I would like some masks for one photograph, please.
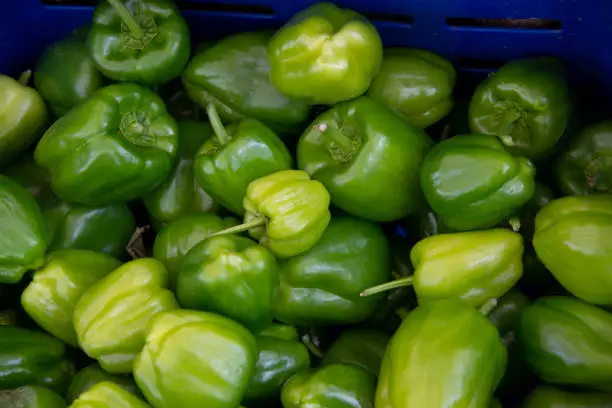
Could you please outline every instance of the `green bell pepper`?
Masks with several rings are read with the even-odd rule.
[[[507,63],[480,84],[473,95],[469,110],[470,127],[473,132],[498,136],[511,153],[525,156],[530,159],[537,159],[545,156],[563,135],[568,125],[572,107],[565,69],[559,61],[551,57],[540,57],[514,60]]]
[[[504,150],[502,143],[495,136],[477,134],[456,136],[438,143],[426,157],[421,168],[420,179],[422,190],[429,205],[438,214],[445,225],[453,229],[462,231],[494,227],[510,216],[528,201],[534,193],[535,185],[535,168],[528,159],[513,156]]]
[[[55,117],[60,117],[74,107],[82,103],[104,84],[103,76],[96,67],[88,52],[86,45],[86,35],[80,36],[74,34],[64,39],[56,42],[47,48],[38,60],[34,74],[35,86],[42,97],[48,104]]]
[[[66,388],[74,371],[72,363],[65,359],[66,348],[63,342],[45,333],[12,326],[0,326],[0,390],[20,387],[26,385],[37,385],[50,388],[62,393]]]
[[[87,355],[97,360],[105,371],[112,373],[131,373],[135,356],[142,350],[145,341],[145,331],[149,322],[153,316],[163,311],[177,309],[178,305],[172,293],[166,289],[168,282],[168,273],[159,261],[149,258],[143,258],[126,263],[90,287],[82,296],[74,308],[73,321],[79,345]]]
[[[549,386],[538,386],[527,398],[521,407],[524,408],[612,408],[612,394],[607,394],[595,392],[570,392]]]
[[[287,379],[299,372],[310,368],[310,356],[307,349],[299,339],[297,331],[294,327],[275,324],[255,335],[258,355],[254,374],[251,378],[244,396],[247,405],[269,406],[269,400],[279,397],[283,385]]]
[[[385,50],[382,64],[378,75],[374,77],[367,94],[373,99],[385,104],[404,117],[413,125],[422,128],[429,126],[437,122],[445,116],[452,110],[454,103],[452,95],[456,77],[456,72],[452,64],[444,58],[432,52],[420,49],[394,48]]]
[[[139,397],[140,394],[138,389],[131,377],[111,374],[106,372],[97,364],[92,364],[79,371],[73,378],[66,394],[66,399],[70,404],[82,394],[90,389],[97,384],[103,382],[110,382],[115,384],[127,391]]]
[[[187,213],[212,211],[216,210],[216,204],[211,197],[196,181],[194,173],[194,159],[197,151],[204,142],[210,139],[213,133],[212,128],[209,124],[192,120],[180,120],[178,124],[179,135],[178,160],[168,178],[159,186],[143,198],[148,212],[152,219],[158,224],[163,225],[178,218]]]
[[[612,314],[575,298],[559,296],[539,298],[521,312],[516,334],[524,357],[531,368],[539,378],[550,384],[573,385],[606,391],[612,391],[612,325]]]
[[[295,257],[279,262],[279,274],[280,284],[276,294],[273,306],[275,318],[283,323],[297,325],[316,325],[356,323],[364,320],[373,312],[381,297],[366,298],[358,296],[363,288],[385,282],[390,278],[391,273],[389,249],[384,235],[378,225],[360,219],[349,217],[333,218],[320,240],[307,252]]]
[[[176,295],[183,308],[214,312],[231,318],[242,324],[253,332],[258,332],[272,323],[272,303],[277,284],[277,264],[274,256],[269,250],[250,239],[237,236],[222,236],[208,239],[191,249],[183,261],[178,281]]]
[[[224,121],[232,123],[251,118],[263,123],[281,134],[296,130],[308,119],[310,108],[305,102],[290,98],[279,91],[271,84],[269,75],[270,69],[267,53],[267,48],[271,33],[265,31],[242,33],[230,36],[198,52],[192,59],[182,74],[182,79],[186,92],[200,107],[207,109],[209,104],[213,104]]]
[[[178,145],[178,131],[176,123],[167,112],[161,99],[151,91],[134,84],[116,84],[100,89],[85,102],[72,110],[55,122],[47,131],[37,146],[35,152],[35,161],[51,173],[51,185],[53,190],[61,199],[81,204],[100,205],[125,202],[149,192],[163,182],[171,172]]]
[[[335,364],[300,372],[289,379],[282,388],[281,399],[284,408],[322,407],[331,408],[373,408],[376,385],[376,377],[359,367],[351,365],[339,364]]]
[[[72,321],[74,308],[82,295],[88,288],[121,265],[119,261],[105,254],[84,250],[58,250],[48,255],[44,266],[36,271],[32,280],[21,294],[21,304],[30,317],[41,327],[56,337],[75,347],[79,346]]]
[[[76,400],[71,404],[69,408],[152,408],[148,404],[119,386],[111,382],[100,382],[84,393]]]
[[[157,408],[234,408],[238,406],[254,372],[257,358],[257,350],[254,336],[241,325],[227,318],[211,313],[181,310],[171,312],[161,313],[152,320],[148,330],[146,344],[135,363],[134,374],[137,384],[147,399]]]
[[[332,203],[351,214],[367,219],[380,222],[397,220],[417,211],[423,202],[419,184],[419,170],[423,160],[433,143],[423,131],[409,124],[389,108],[367,97],[360,98],[338,105],[318,116],[300,138],[297,150],[298,167],[326,186],[331,196]]]
[[[523,242],[521,235],[506,229],[498,229],[437,235],[419,241],[411,250],[411,259],[415,269],[414,275],[366,289],[362,292],[362,296],[368,296],[399,287],[413,285],[420,305],[436,300],[450,298],[457,298],[477,308],[491,298],[497,298],[508,292],[521,277],[523,268],[522,262]]]
[[[171,222],[158,233],[155,239],[153,247],[153,257],[163,263],[169,275],[169,288],[175,288],[179,275],[184,257],[191,249],[211,235],[226,228],[236,225],[239,222],[233,218],[222,218],[214,214],[206,213],[194,213],[185,215]]]
[[[27,86],[32,71],[25,71],[17,81],[8,76],[0,75],[0,167],[5,165],[26,149],[42,134],[47,123],[47,108],[41,96],[33,89]]]
[[[373,78],[379,71],[383,56],[382,41],[375,27],[365,18],[352,10],[339,8],[332,3],[322,2],[314,5],[298,13],[273,36],[268,45],[268,54],[270,66],[270,78],[276,88],[290,97],[302,99],[312,104],[333,104],[358,97],[366,92]]]
[[[292,165],[292,158],[287,148],[274,132],[262,123],[252,119],[246,119],[228,127],[224,128],[213,104],[209,104],[207,112],[216,136],[202,144],[194,159],[194,170],[197,182],[221,205],[234,213],[242,216],[245,212],[243,203],[249,183],[259,178],[284,170],[290,169]]]
[[[612,199],[612,195],[591,195],[566,197],[553,201],[542,209],[536,217],[536,232],[533,239],[534,248],[539,258],[561,284],[573,295],[590,303],[606,305],[612,305],[612,239]]]
[[[26,386],[15,389],[0,391],[0,406],[7,408],[67,408],[66,402],[60,395],[53,391],[39,386]]]
[[[136,227],[136,222],[134,216],[126,204],[113,204],[100,207],[94,207],[70,203],[61,200],[53,194],[50,185],[50,175],[47,171],[36,164],[31,156],[27,156],[5,170],[5,174],[19,182],[30,191],[40,206],[49,237],[48,251],[53,251],[59,249],[83,249],[102,252],[115,257],[122,257],[126,251],[126,245],[130,239]]]
[[[43,265],[45,253],[47,247],[45,226],[41,212],[36,202],[26,189],[8,177],[0,175],[0,283],[18,283],[28,270],[35,269]]]
[[[145,0],[108,0],[101,3],[94,11],[92,26],[87,41],[89,52],[97,66],[104,75],[114,80],[133,82],[149,85],[165,83],[179,75],[187,63],[190,55],[190,33],[187,25],[173,1]]]
[[[321,363],[322,365],[341,364],[345,364],[354,365],[362,368],[374,376],[378,376],[383,357],[389,341],[391,337],[385,333],[376,330],[368,329],[348,329],[342,333],[339,337],[326,352]]]
[[[415,309],[403,320],[402,324],[391,340],[383,359],[376,395],[376,407],[387,408],[421,407],[434,408],[454,407],[459,408],[487,408],[496,387],[503,375],[507,360],[507,353],[496,329],[485,316],[490,306],[488,302],[481,312],[455,298],[426,303]]]
[[[519,290],[513,289],[498,299],[495,308],[487,315],[492,324],[497,328],[502,340],[509,335],[513,335],[513,333],[516,328],[521,311],[530,304],[530,300],[522,293]]]
[[[612,121],[608,120],[592,124],[582,129],[567,149],[563,151],[556,163],[556,177],[558,186],[567,195],[585,195],[595,193],[612,193]]]

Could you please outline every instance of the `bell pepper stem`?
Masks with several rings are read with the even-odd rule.
[[[18,81],[21,85],[26,86],[27,86],[32,74],[32,71],[30,70],[26,70],[19,76]]]
[[[519,218],[517,217],[511,217],[508,221],[511,227],[514,232],[518,232],[520,230],[521,226],[521,222]]]
[[[389,282],[379,285],[363,290],[359,295],[363,297],[369,296],[383,292],[393,289],[407,286],[411,286],[413,281],[413,277],[411,276]]]
[[[312,354],[321,359],[324,357],[323,353],[318,348],[316,345],[314,345],[309,336],[303,336],[302,339],[303,344],[304,344],[311,354]]]
[[[337,148],[344,153],[350,153],[353,148],[353,140],[340,131],[328,125],[328,124],[324,123],[317,125],[317,130],[324,134],[328,137],[328,143],[329,147],[333,147]]]
[[[134,37],[138,38],[142,38],[144,36],[144,32],[136,20],[122,2],[121,0],[107,0],[119,15],[121,19],[126,25]]]
[[[216,138],[220,145],[224,145],[228,143],[231,139],[226,130],[216,110],[216,107],[210,102],[207,106],[207,112],[211,125],[213,128]]]
[[[498,304],[497,299],[493,298],[488,300],[481,306],[480,306],[479,310],[483,315],[488,316],[491,312],[497,305]]]
[[[266,220],[262,218],[251,222],[238,225],[219,231],[209,236],[208,238],[216,237],[234,234],[242,232],[254,228],[264,225],[266,222]]]

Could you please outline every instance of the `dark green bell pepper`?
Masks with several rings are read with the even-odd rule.
[[[395,408],[416,407],[439,408],[456,407],[487,408],[496,387],[503,375],[507,360],[506,349],[500,339],[497,331],[484,314],[489,309],[489,305],[481,312],[473,307],[455,299],[447,299],[427,303],[416,308],[403,320],[402,324],[391,340],[383,359],[376,395],[376,407],[385,408]]]
[[[362,368],[374,376],[378,376],[383,357],[389,341],[391,337],[385,333],[376,330],[368,329],[349,329],[344,331],[326,352],[321,363],[322,365],[339,364],[345,364],[354,365]]]
[[[104,75],[116,81],[125,81],[151,85],[164,83],[180,75],[189,58],[190,52],[190,33],[187,25],[173,1],[145,0],[105,0],[95,9],[91,28],[87,41],[89,52],[97,66]]]
[[[389,108],[366,96],[338,105],[318,116],[300,138],[297,150],[298,167],[323,183],[330,192],[332,203],[351,214],[374,221],[391,221],[399,219],[417,211],[423,202],[419,182],[419,170],[425,156],[432,146],[432,141],[423,131],[409,124]]]
[[[425,158],[421,169],[420,178],[421,187],[428,203],[435,212],[439,214],[444,225],[456,230],[462,231],[494,227],[510,216],[530,199],[534,192],[534,185],[535,168],[528,159],[513,156],[505,150],[499,139],[489,135],[476,134],[456,136],[443,141],[435,146]]]
[[[382,41],[375,27],[363,16],[349,9],[341,9],[329,2],[323,2],[314,5],[298,13],[278,31],[269,42],[268,55],[271,68],[270,77],[275,87],[288,96],[304,100],[312,104],[333,104],[358,97],[366,92],[372,79],[379,71],[383,56]]]
[[[284,170],[290,169],[292,165],[292,158],[287,148],[274,132],[262,123],[252,119],[246,119],[225,128],[221,122],[214,105],[210,104],[207,110],[215,135],[202,144],[194,159],[194,171],[197,182],[221,205],[236,214],[242,216],[245,212],[243,203],[249,183],[261,177]]]
[[[281,398],[284,408],[322,407],[335,408],[373,408],[376,385],[376,377],[359,367],[351,365],[339,364],[335,364],[300,372],[289,379],[282,388]]]
[[[564,66],[557,60],[551,57],[538,57],[513,60],[507,63],[480,84],[473,95],[469,110],[470,127],[473,133],[496,135],[511,153],[525,156],[530,159],[538,159],[548,153],[565,132],[570,118],[572,105]]]
[[[307,349],[299,339],[297,331],[294,327],[274,324],[255,336],[258,352],[258,357],[254,374],[251,378],[244,397],[247,406],[269,406],[269,401],[274,398],[279,398],[283,383],[296,373],[310,368],[310,356]]]
[[[136,360],[134,368],[135,379],[140,389],[148,400],[157,408],[231,408],[238,407],[254,371],[257,358],[257,349],[254,337],[247,329],[230,319],[211,313],[180,310],[158,314],[151,322],[148,329],[145,347]]]
[[[86,101],[56,121],[47,131],[37,146],[35,152],[35,161],[51,173],[51,185],[54,192],[65,201],[91,205],[101,205],[126,202],[151,191],[167,178],[173,166],[178,146],[178,129],[175,121],[167,112],[161,99],[151,91],[134,84],[116,84],[100,89]]]
[[[432,125],[448,114],[452,110],[454,103],[452,95],[456,77],[456,73],[452,64],[444,58],[432,52],[420,49],[398,48],[392,48],[384,51],[383,61],[378,75],[374,77],[367,94],[373,99],[385,104],[404,117],[413,125],[422,128]]]
[[[502,340],[507,336],[513,333],[517,325],[521,311],[530,304],[530,300],[522,293],[519,290],[513,289],[498,299],[495,308],[487,315],[492,324],[497,328]]]
[[[39,58],[34,74],[34,82],[39,93],[48,104],[55,117],[60,117],[68,111],[83,102],[102,86],[104,81],[102,75],[95,65],[87,50],[85,35],[79,36],[74,34],[66,38],[51,44]]]
[[[557,160],[555,172],[558,186],[567,195],[585,195],[595,193],[612,193],[612,121],[608,120],[592,124],[582,129],[569,146],[563,152]]]
[[[539,386],[528,396],[521,407],[524,408],[612,408],[612,394],[607,394],[595,392],[570,392],[549,386]]]
[[[109,382],[113,383],[135,395],[140,395],[139,391],[135,383],[131,377],[111,374],[106,372],[97,364],[93,364],[84,368],[75,374],[66,393],[66,398],[69,403],[73,402],[76,399],[82,394],[90,389],[95,385],[102,382]]]
[[[69,408],[151,408],[151,406],[129,392],[117,385],[111,382],[100,382],[81,395],[72,404]]]
[[[58,338],[77,348],[77,339],[72,320],[74,308],[82,295],[89,287],[120,266],[119,261],[107,255],[89,250],[60,250],[53,252],[47,256],[44,266],[35,272],[32,280],[21,294],[21,304],[30,317],[44,329]]]
[[[516,334],[525,359],[537,376],[549,384],[572,385],[612,392],[612,319],[612,314],[575,298],[559,296],[539,298],[521,312]]]
[[[0,108],[0,167],[5,165],[15,158],[18,154],[24,151],[42,134],[47,123],[47,108],[41,96],[33,89],[27,86],[32,71],[25,71],[17,81],[8,76],[0,75],[0,100],[2,104]]]
[[[612,305],[612,238],[612,195],[573,196],[557,199],[546,206],[537,214],[533,244],[539,258],[561,284],[573,295],[590,303],[606,305]]]
[[[176,293],[180,303],[184,308],[214,312],[231,318],[242,324],[253,332],[258,332],[272,323],[272,304],[274,293],[278,284],[276,259],[269,250],[250,239],[238,236],[222,236],[207,239],[190,250],[183,262],[179,276]]]
[[[214,233],[237,224],[238,220],[231,218],[222,218],[214,214],[206,213],[195,213],[185,215],[171,222],[158,233],[155,239],[153,247],[153,257],[163,263],[169,275],[169,284],[171,288],[175,287],[184,257],[191,249]]]
[[[62,341],[45,333],[12,326],[0,326],[0,390],[20,387],[26,385],[37,385],[49,388],[60,392],[64,392],[74,371],[73,365],[65,357],[66,347]]]
[[[0,391],[0,405],[4,408],[66,408],[67,406],[66,402],[62,397],[62,396],[51,390],[38,386],[26,386],[9,390]]]
[[[176,163],[168,178],[159,186],[143,198],[148,212],[155,223],[163,225],[186,214],[196,212],[207,212],[216,210],[216,205],[211,197],[196,181],[194,173],[194,158],[201,145],[212,137],[213,133],[212,128],[209,124],[193,120],[180,120],[178,124],[179,137],[178,158]]]
[[[47,235],[42,214],[35,200],[24,187],[8,177],[0,175],[0,283],[18,283],[28,270],[35,269],[43,265],[45,253],[47,246]]]
[[[310,108],[307,103],[288,97],[275,88],[269,80],[270,65],[268,61],[267,47],[272,33],[266,32],[241,33],[227,37],[216,43],[203,49],[194,56],[182,74],[183,83],[188,94],[199,106],[205,109],[212,103],[223,120],[229,123],[237,122],[249,118],[258,120],[281,134],[298,130],[300,125],[308,119]]]
[[[297,325],[318,325],[355,323],[366,319],[373,311],[381,298],[377,296],[370,298],[360,297],[360,292],[363,288],[385,282],[390,278],[391,272],[389,251],[386,239],[378,225],[360,219],[349,217],[333,218],[320,240],[306,253],[279,262],[279,275],[280,283],[273,305],[275,318],[283,323]]]

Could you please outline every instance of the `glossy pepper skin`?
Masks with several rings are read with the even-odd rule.
[[[79,345],[85,353],[98,361],[104,370],[110,373],[131,373],[134,359],[141,350],[145,341],[145,331],[152,317],[161,312],[179,308],[174,296],[166,287],[168,283],[168,273],[159,261],[149,258],[142,258],[124,264],[90,287],[81,297],[74,310],[73,321]]]
[[[294,327],[277,324],[273,324],[259,333],[255,337],[258,352],[258,356],[254,374],[251,378],[244,396],[247,406],[268,406],[267,402],[273,398],[278,398],[283,384],[293,375],[310,367],[310,356],[308,350],[299,339],[297,331]]]
[[[45,333],[12,326],[0,326],[0,390],[14,388],[26,385],[37,385],[45,387],[61,392],[65,391],[74,369],[71,363],[65,359],[65,346],[63,342]]]
[[[102,252],[115,257],[122,257],[126,251],[126,245],[130,239],[136,227],[136,222],[133,214],[126,204],[113,204],[97,207],[70,203],[60,200],[52,191],[50,185],[50,173],[36,164],[30,155],[4,170],[4,173],[24,186],[35,198],[41,209],[49,239],[48,252],[60,249],[81,249]]]
[[[516,328],[520,314],[530,303],[530,300],[524,294],[517,290],[513,289],[498,299],[496,307],[487,315],[492,324],[497,328],[502,340],[513,332]]]
[[[46,388],[38,386],[25,386],[13,389],[0,391],[0,406],[7,408],[67,408],[66,401],[58,393]]]
[[[45,225],[41,212],[36,202],[26,189],[8,177],[0,175],[0,283],[16,283],[20,281],[24,274],[28,271],[42,266],[47,246]]]
[[[167,112],[161,99],[151,91],[134,84],[116,84],[100,89],[85,102],[56,121],[46,132],[35,149],[35,161],[51,173],[51,185],[54,192],[63,200],[88,205],[102,205],[125,202],[147,193],[163,182],[170,173],[177,152],[178,142],[178,131],[176,123]]]
[[[216,210],[216,204],[210,195],[196,182],[193,165],[196,153],[202,144],[213,136],[212,128],[209,124],[193,120],[180,120],[178,124],[179,139],[178,158],[168,178],[154,190],[144,197],[144,202],[150,215],[157,224],[164,224],[189,213],[207,212]]]
[[[369,329],[348,329],[342,333],[326,352],[322,361],[322,365],[341,364],[345,364],[354,365],[362,368],[374,376],[378,376],[383,357],[389,341],[390,336],[380,331]]]
[[[517,328],[517,339],[527,363],[539,378],[550,384],[572,385],[611,392],[612,387],[612,341],[609,334],[612,330],[612,314],[602,309],[571,297],[541,297],[522,311]]]
[[[383,54],[381,39],[375,27],[361,15],[351,10],[339,8],[331,3],[323,2],[314,5],[298,13],[273,36],[268,45],[268,55],[271,69],[270,78],[275,87],[290,97],[301,99],[313,104],[325,104],[330,105],[357,97],[366,92],[372,79],[379,71]]]
[[[383,222],[397,220],[417,211],[423,202],[419,184],[419,170],[425,156],[432,146],[432,141],[423,131],[409,124],[389,108],[367,97],[362,97],[338,105],[318,116],[300,138],[297,150],[298,167],[326,186],[331,196],[332,203],[351,214],[374,221]]]
[[[542,385],[536,388],[527,398],[521,408],[612,408],[612,395],[598,392],[569,392],[554,387]]]
[[[211,235],[226,228],[236,225],[239,222],[233,218],[223,218],[217,215],[209,213],[193,213],[181,217],[171,222],[158,233],[155,239],[153,247],[153,257],[161,262],[165,267],[169,275],[169,283],[171,288],[175,287],[181,269],[181,265],[185,256],[191,249]]]
[[[376,394],[376,408],[400,408],[422,406],[430,408],[443,408],[452,406],[459,408],[488,408],[493,393],[505,370],[507,354],[496,329],[483,314],[473,307],[455,299],[446,299],[421,305],[409,314],[391,340],[384,356]]]
[[[565,195],[584,195],[596,193],[612,193],[612,121],[608,120],[592,124],[581,130],[569,146],[562,153],[556,163],[555,173],[558,185]]]
[[[612,195],[592,195],[588,196],[575,196],[558,199],[545,206],[536,216],[536,230],[533,240],[535,250],[539,258],[561,284],[573,295],[590,303],[606,305],[612,304],[612,241],[606,237],[612,236]]]
[[[383,61],[379,73],[374,78],[368,90],[368,96],[390,107],[395,111],[406,118],[412,125],[422,128],[429,126],[437,122],[445,116],[452,110],[454,103],[452,95],[456,77],[456,72],[452,64],[444,58],[432,52],[420,49],[398,48],[392,48],[384,51]]]
[[[513,60],[508,62],[495,73],[483,81],[477,88],[472,98],[469,110],[470,127],[473,133],[496,135],[511,153],[524,156],[530,159],[538,159],[547,154],[565,132],[571,112],[571,103],[565,69],[559,61],[551,57],[539,57]]]
[[[261,330],[272,323],[272,306],[273,296],[278,284],[277,273],[277,262],[272,252],[248,238],[237,236],[221,236],[207,239],[189,251],[182,264],[176,292],[178,300],[184,308],[214,312],[232,318],[254,332]]]
[[[0,166],[4,166],[20,153],[24,151],[44,132],[44,128],[47,124],[47,108],[42,98],[34,89],[27,86],[31,72],[26,70],[17,81],[9,76],[0,75]]]
[[[58,250],[48,255],[44,266],[36,271],[32,280],[22,293],[21,298],[21,304],[30,317],[40,326],[48,332],[58,338],[73,346],[78,348],[77,337],[72,323],[73,311],[78,301],[85,291],[95,283],[120,266],[119,261],[105,254],[84,250]]]
[[[262,123],[252,119],[245,119],[227,127],[223,126],[214,106],[210,105],[208,111],[208,116],[214,130],[215,135],[202,144],[194,159],[194,170],[197,182],[221,205],[236,214],[242,216],[245,212],[243,204],[249,183],[261,177],[292,168],[292,158],[287,148],[274,132]]]
[[[102,73],[113,80],[134,82],[149,85],[165,83],[179,75],[189,59],[190,49],[190,36],[188,27],[173,1],[149,0],[108,0],[103,2],[95,9],[91,28],[87,41],[89,53]]]
[[[307,103],[288,97],[275,88],[269,80],[270,65],[267,54],[267,46],[272,33],[265,31],[241,33],[227,37],[212,45],[204,48],[193,57],[181,75],[186,92],[201,108],[206,109],[211,102],[224,122],[232,123],[251,118],[261,122],[275,131],[283,134],[292,132],[308,119],[310,108]]]
[[[97,384],[81,395],[71,404],[69,408],[151,408],[151,406],[129,392],[117,385],[111,382],[102,382]]]
[[[279,277],[280,283],[274,302],[274,317],[285,324],[306,325],[344,324],[360,322],[368,317],[375,309],[381,297],[365,298],[359,296],[361,289],[389,280],[391,272],[389,251],[386,238],[377,224],[351,217],[333,218],[317,245],[307,252],[295,257],[279,262]]]
[[[434,211],[439,214],[444,225],[456,230],[462,231],[494,227],[510,216],[528,201],[534,193],[535,185],[535,168],[528,159],[513,156],[505,150],[499,139],[490,135],[475,134],[457,136],[447,139],[436,145],[426,157],[421,168],[420,181],[425,198]]]
[[[254,337],[247,329],[230,319],[211,313],[182,310],[158,314],[153,320],[148,329],[145,347],[135,362],[134,371],[135,379],[140,389],[155,408],[201,408],[234,408],[238,406],[254,371],[257,358],[257,349]]]
[[[56,117],[60,117],[77,105],[83,102],[105,83],[102,75],[95,65],[87,50],[84,35],[72,35],[50,45],[39,58],[34,74],[34,82],[39,93],[48,104],[51,111]]]
[[[103,382],[110,382],[115,384],[127,391],[135,395],[140,395],[138,388],[131,377],[111,374],[106,372],[97,364],[93,364],[84,368],[75,374],[66,393],[66,400],[70,403],[77,399],[82,394],[90,389],[97,384]]]

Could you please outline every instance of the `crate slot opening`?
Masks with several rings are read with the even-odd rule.
[[[464,28],[465,27],[471,28],[504,29],[518,29],[541,30],[556,31],[562,28],[562,20],[531,18],[520,19],[508,18],[474,18],[452,17],[447,17],[446,22],[447,26]]]
[[[371,21],[375,23],[391,23],[407,25],[411,25],[414,21],[414,17],[410,15],[406,15],[385,13],[361,13]]]

